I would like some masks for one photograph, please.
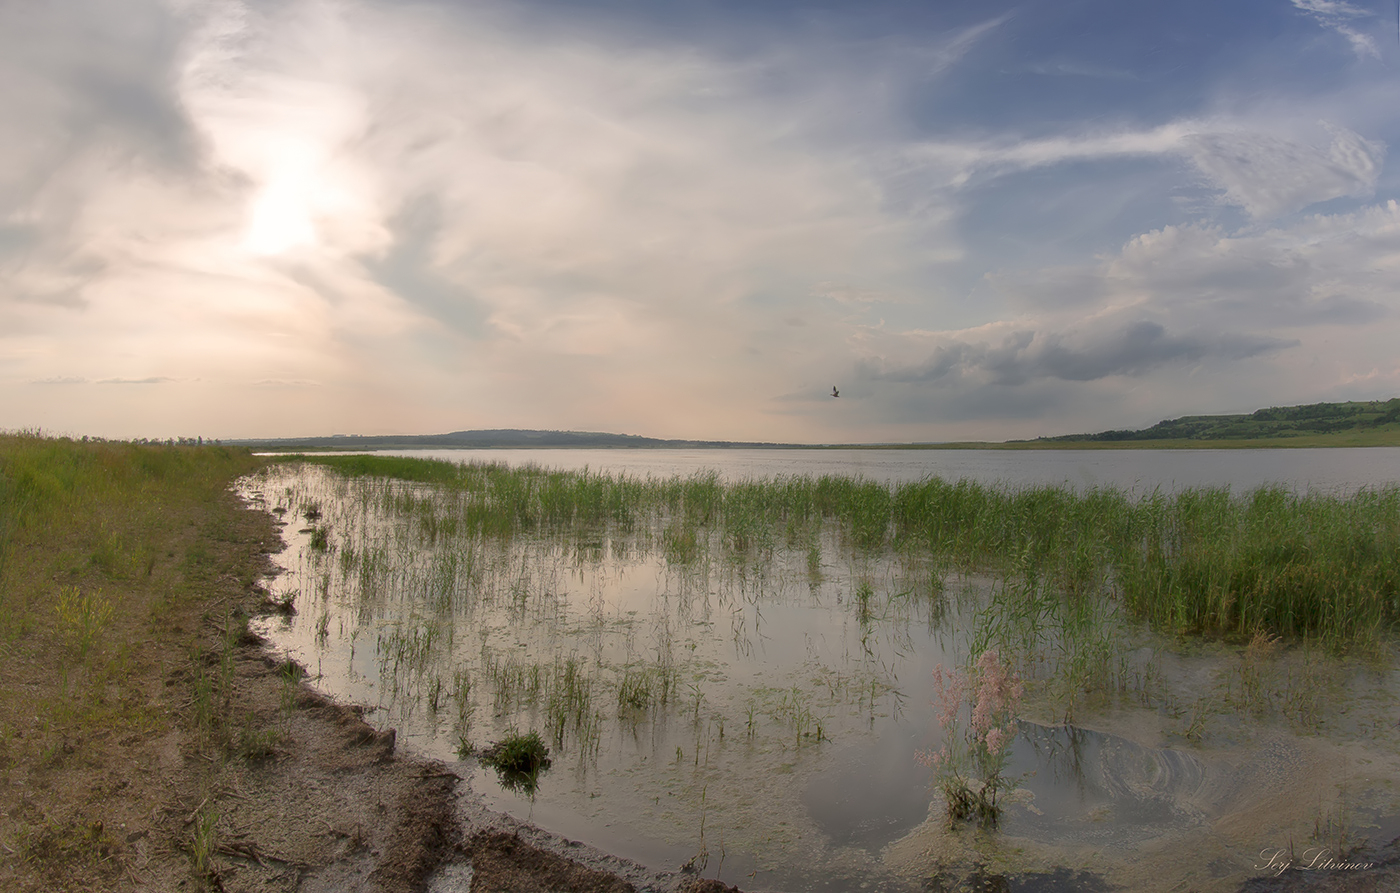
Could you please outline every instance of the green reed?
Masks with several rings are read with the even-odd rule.
[[[1388,487],[1339,496],[1267,487],[1236,496],[1223,489],[1195,489],[1137,497],[1113,488],[1032,487],[1016,489],[935,478],[892,486],[857,478],[793,476],[725,483],[712,473],[662,479],[482,463],[464,464],[367,456],[307,458],[351,476],[384,476],[434,485],[429,492],[381,482],[365,490],[401,516],[411,516],[422,542],[495,540],[523,533],[570,536],[600,530],[622,538],[657,529],[667,558],[684,565],[717,548],[732,559],[762,558],[784,543],[807,543],[813,573],[822,560],[815,530],[835,528],[844,547],[858,553],[888,550],[921,555],[952,569],[993,574],[1018,591],[1114,601],[1130,614],[1170,633],[1250,635],[1256,628],[1289,638],[1311,637],[1335,650],[1379,641],[1400,620],[1400,488]],[[445,568],[443,591],[456,585]]]

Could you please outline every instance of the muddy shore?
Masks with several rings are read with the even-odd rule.
[[[264,759],[229,760],[214,768],[193,740],[164,742],[161,760],[180,806],[135,846],[126,873],[139,889],[190,889],[183,839],[189,837],[190,816],[216,815],[215,846],[203,875],[209,888],[224,891],[326,893],[405,893],[422,890],[521,893],[540,891],[696,893],[736,889],[679,873],[655,873],[481,808],[451,768],[398,751],[393,730],[378,732],[364,720],[361,707],[331,703],[302,679],[289,686],[289,666],[248,633],[237,645],[233,694],[225,709],[254,725],[277,730],[277,742]],[[265,513],[238,507],[238,541],[243,561],[256,562],[259,578],[276,571],[267,556],[280,541],[274,521]],[[271,610],[264,587],[256,584],[216,594],[219,601],[251,615]],[[204,629],[207,662],[214,663],[224,627],[211,618]],[[198,790],[211,790],[201,802],[193,802]]]

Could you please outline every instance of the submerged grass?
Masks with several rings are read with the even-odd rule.
[[[650,527],[660,530],[661,547],[672,563],[694,564],[716,542],[732,560],[761,559],[782,543],[806,543],[810,576],[821,574],[821,547],[813,531],[832,524],[847,547],[862,553],[889,549],[928,557],[944,566],[968,572],[992,572],[1017,592],[1018,612],[1045,613],[1048,598],[1077,600],[1068,613],[1087,616],[1082,599],[1108,599],[1163,632],[1248,637],[1260,630],[1292,640],[1310,639],[1334,651],[1374,645],[1400,621],[1400,488],[1391,486],[1340,496],[1269,487],[1234,496],[1226,489],[1195,489],[1138,498],[1109,487],[1079,492],[1062,486],[1013,489],[937,479],[894,485],[832,475],[722,483],[714,473],[664,479],[476,463],[467,464],[374,456],[305,457],[351,478],[388,478],[434,485],[438,496],[382,485],[377,497],[398,514],[412,516],[425,540],[511,537],[519,534]]]
[[[297,589],[304,619],[339,611],[341,644],[372,650],[386,710],[467,755],[507,730],[532,729],[557,760],[578,757],[574,780],[623,769],[701,791],[710,769],[744,760],[782,774],[852,733],[901,716],[921,683],[901,677],[919,648],[936,648],[952,663],[995,652],[1022,679],[1037,721],[1074,723],[1102,708],[1125,704],[1155,709],[1189,742],[1210,741],[1228,725],[1224,713],[1288,722],[1307,732],[1330,722],[1336,653],[1369,649],[1395,630],[1400,494],[1394,487],[1337,497],[1269,488],[1241,494],[1209,489],[1137,496],[1114,489],[1007,488],[935,479],[892,485],[836,476],[724,482],[714,473],[664,479],[359,456],[309,458],[318,468],[275,469],[247,486],[293,520],[317,509],[300,541]],[[1228,655],[1212,691],[1168,677],[1182,648]],[[996,774],[975,778],[995,816]],[[1225,638],[1225,647],[1197,648],[1182,637]],[[1145,622],[1176,641],[1143,634]],[[329,648],[323,621],[314,648]],[[314,540],[314,530],[330,531],[334,543]]]
[[[899,717],[911,685],[900,677],[916,647],[933,639],[951,661],[997,652],[1007,672],[1020,675],[1039,719],[1070,723],[1124,701],[1159,710],[1190,743],[1211,740],[1224,725],[1223,712],[1315,730],[1330,720],[1336,654],[1371,650],[1393,633],[1400,609],[1400,489],[1391,487],[1342,496],[1266,488],[1242,494],[1209,488],[1138,496],[1114,489],[1009,488],[934,479],[894,485],[836,476],[724,482],[715,474],[657,478],[364,456],[309,458],[313,471],[273,469],[249,485],[285,516],[307,519],[297,586],[304,618],[335,610],[374,655],[387,710],[449,740],[461,756],[509,729],[528,729],[580,778],[638,753],[674,784],[728,760],[764,760],[778,773],[882,717]],[[1171,637],[1222,637],[1240,660],[1211,692],[1164,681],[1158,638],[1141,635],[1144,623]],[[805,659],[751,674],[730,669],[767,649],[782,653],[795,607],[820,609],[831,639],[804,641]],[[995,815],[996,774],[951,789],[988,792],[987,821]],[[532,794],[538,777],[502,774],[502,783]],[[247,752],[268,752],[276,742],[248,741]]]
[[[1261,717],[1277,715],[1304,729],[1317,726],[1327,696],[1329,659],[1350,649],[1375,654],[1400,616],[1400,489],[1393,487],[1340,496],[1267,488],[1236,495],[1220,488],[1134,496],[1116,489],[1008,488],[933,479],[892,485],[833,475],[724,482],[714,473],[658,478],[369,456],[305,458],[331,474],[274,471],[253,485],[281,514],[309,521],[299,597],[328,619],[332,598],[354,611],[353,623],[373,644],[381,685],[405,723],[417,712],[467,754],[480,716],[494,730],[533,725],[558,754],[573,754],[584,771],[614,728],[622,741],[674,741],[680,727],[728,726],[765,752],[815,749],[857,721],[867,725],[902,710],[898,667],[911,646],[910,620],[951,632],[950,647],[971,656],[995,650],[1024,678],[1045,716],[1069,723],[1124,696],[1178,717],[1186,739],[1200,740],[1221,704]],[[729,621],[736,655],[749,658],[765,641],[765,606],[785,588],[798,599],[831,597],[851,622],[845,671],[815,664],[732,697],[711,684],[722,675],[687,631]],[[1169,636],[1215,636],[1245,647],[1238,679],[1196,706],[1164,685],[1137,633],[1144,622]],[[658,562],[666,577],[652,604],[609,605],[602,593],[633,561]],[[1277,663],[1268,655],[1273,644],[1306,650],[1307,660]],[[698,740],[675,745],[698,762],[704,750]],[[635,631],[649,629],[653,642],[637,641]]]

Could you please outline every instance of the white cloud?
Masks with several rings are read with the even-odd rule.
[[[1334,31],[1347,39],[1355,55],[1359,58],[1366,57],[1380,59],[1380,53],[1373,38],[1352,26],[1357,20],[1374,16],[1372,12],[1357,7],[1343,0],[1292,0],[1293,6],[1311,17],[1323,27]]]
[[[1373,193],[1385,154],[1385,147],[1344,128],[1333,126],[1327,128],[1332,138],[1329,146],[1317,147],[1265,133],[1242,131],[1218,131],[1193,134],[1184,141],[1192,162],[1216,186],[1224,191],[1223,201],[1240,207],[1257,220],[1269,220],[1323,201],[1341,197],[1364,197]]]
[[[1288,133],[1282,134],[1236,121],[1186,119],[1143,130],[1123,130],[1001,143],[926,143],[909,154],[953,189],[1011,173],[1077,162],[1123,158],[1186,158],[1221,195],[1222,202],[1239,207],[1256,220],[1264,221],[1342,196],[1365,197],[1373,193],[1385,155],[1385,146],[1340,126],[1322,121],[1319,126],[1329,139],[1324,145],[1309,144]]]

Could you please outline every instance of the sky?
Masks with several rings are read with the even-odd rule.
[[[617,432],[655,437],[824,443],[998,440],[1146,426],[1182,414],[1248,412],[1265,406],[1400,397],[1400,175],[1389,154],[1400,142],[1400,27],[1395,0],[1176,0],[754,2],[750,0],[423,0],[0,0],[0,429],[111,437],[246,438],[523,428]]]

